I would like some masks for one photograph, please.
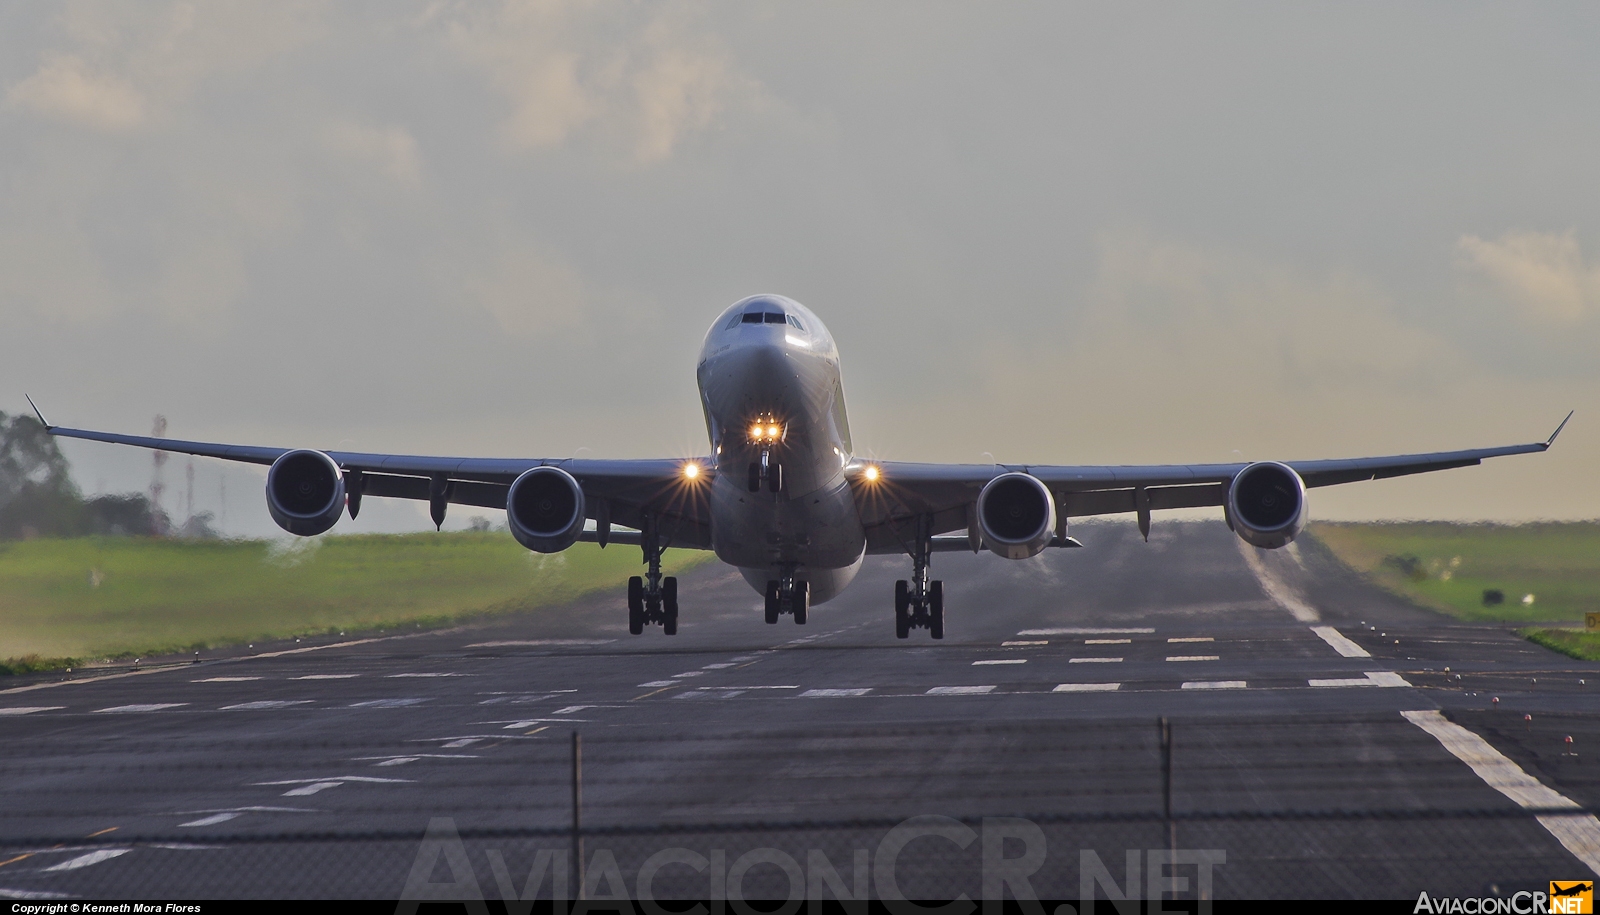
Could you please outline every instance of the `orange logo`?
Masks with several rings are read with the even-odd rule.
[[[1550,881],[1549,886],[1549,900],[1546,910],[1553,915],[1592,915],[1594,886],[1593,881]]]

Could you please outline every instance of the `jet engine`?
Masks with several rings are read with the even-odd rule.
[[[337,463],[327,454],[312,450],[294,450],[283,454],[272,463],[267,476],[266,498],[270,516],[284,530],[300,536],[319,535],[333,527],[345,507],[346,495],[343,475]]]
[[[1025,559],[1037,555],[1047,547],[1053,537],[1056,524],[1056,507],[1054,497],[1041,481],[1027,473],[1013,472],[994,477],[981,491],[976,502],[979,526],[984,542],[993,553],[1009,559]]]
[[[1273,549],[1282,547],[1293,541],[1303,528],[1306,520],[1306,488],[1300,476],[1290,466],[1275,462],[1256,462],[1248,465],[1235,476],[1228,490],[1226,508],[1231,525],[1241,539],[1258,548]]]
[[[586,516],[584,495],[580,484],[566,471],[554,466],[542,466],[530,469],[520,475],[510,487],[507,500],[507,518],[510,531],[520,544],[534,552],[551,553],[563,551],[575,543],[583,529]]]

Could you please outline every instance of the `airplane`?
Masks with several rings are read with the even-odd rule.
[[[815,313],[784,295],[755,295],[732,304],[712,323],[700,352],[696,373],[710,450],[704,457],[629,460],[429,457],[206,443],[62,428],[40,420],[53,435],[267,465],[266,500],[270,515],[284,530],[303,537],[325,533],[347,512],[355,519],[365,497],[426,500],[437,528],[451,503],[505,509],[510,534],[527,550],[554,554],[582,541],[640,546],[646,574],[628,579],[628,630],[638,636],[648,624],[675,635],[679,614],[677,580],[660,574],[661,552],[668,547],[711,550],[765,597],[765,622],[775,625],[784,614],[803,626],[810,607],[835,597],[853,580],[867,555],[906,554],[912,575],[894,584],[894,622],[898,639],[918,628],[941,640],[945,624],[943,582],[929,577],[932,554],[965,549],[1023,561],[1050,549],[1082,546],[1068,531],[1069,518],[1132,513],[1146,541],[1154,511],[1220,505],[1228,527],[1249,545],[1275,550],[1292,542],[1307,522],[1307,488],[1477,465],[1485,458],[1546,451],[1572,414],[1543,442],[1492,448],[1357,459],[1152,466],[1102,466],[909,463],[863,459],[853,449],[835,340]]]

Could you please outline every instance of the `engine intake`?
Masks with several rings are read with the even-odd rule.
[[[1056,507],[1054,497],[1040,480],[1026,473],[1014,472],[994,477],[980,492],[977,502],[978,521],[983,540],[992,552],[1009,559],[1025,559],[1037,555],[1047,547],[1053,536],[1056,523]]]
[[[550,553],[563,551],[575,543],[583,529],[586,516],[584,495],[581,486],[569,473],[557,467],[543,466],[530,469],[519,476],[510,488],[507,500],[508,526],[515,539],[525,547],[535,552]]]
[[[1231,524],[1238,536],[1247,543],[1260,548],[1275,549],[1287,545],[1302,531],[1306,518],[1306,488],[1300,476],[1289,466],[1276,462],[1257,462],[1247,466],[1236,475],[1229,488],[1226,506]]]
[[[267,475],[266,498],[270,516],[284,530],[299,536],[312,536],[326,532],[336,523],[345,507],[346,495],[343,475],[337,463],[327,454],[312,450],[294,450],[281,455],[271,466]]]

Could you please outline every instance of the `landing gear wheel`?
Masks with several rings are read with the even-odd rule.
[[[767,481],[770,493],[779,493],[783,487],[783,464],[775,462],[769,465]]]
[[[628,612],[629,630],[631,634],[638,635],[642,633],[644,624],[644,610],[643,579],[637,575],[629,578],[628,587]]]
[[[767,584],[765,595],[765,622],[771,626],[777,624],[780,611],[779,596],[779,582],[770,579]]]
[[[791,597],[794,620],[797,625],[805,625],[807,620],[809,601],[809,583],[802,581],[794,584],[792,597]]]
[[[904,580],[897,580],[895,587],[895,616],[896,638],[905,639],[909,637],[910,625],[910,616],[909,607],[910,603],[908,582]]]
[[[662,623],[664,635],[676,635],[678,616],[677,582],[675,577],[667,577],[662,580]]]
[[[931,637],[937,640],[944,638],[943,593],[942,580],[935,580],[930,583],[929,590],[929,625]]]

